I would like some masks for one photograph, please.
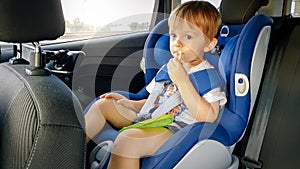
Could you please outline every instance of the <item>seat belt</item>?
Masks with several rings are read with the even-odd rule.
[[[182,100],[180,95],[178,91],[176,93],[171,96],[161,105],[153,112],[151,116],[152,118],[157,117],[169,112],[170,111],[175,107],[181,103],[182,103]]]
[[[242,164],[243,164],[248,168],[262,168],[262,163],[259,159],[260,154],[269,118],[272,106],[273,101],[277,86],[279,74],[279,69],[282,58],[282,57],[274,57],[271,61],[269,69],[266,72],[266,74],[262,88],[262,90],[256,111],[250,135],[248,141],[244,156],[241,160]]]
[[[220,87],[222,88],[224,84],[222,80],[216,70],[217,69],[205,69],[188,75],[192,83],[195,87],[197,92],[201,95],[202,94],[203,95],[210,91],[210,90],[215,88]],[[181,95],[177,92],[170,97],[152,113],[151,117],[157,117],[168,112],[175,107],[181,103],[182,103]],[[162,92],[164,87],[164,83],[156,83],[154,89],[155,87],[155,89],[149,96],[145,104],[142,108],[139,114],[139,116],[143,116],[148,114],[148,113],[152,107],[153,102],[155,101],[158,95]],[[161,68],[161,69],[157,74],[155,78],[157,82],[164,80],[170,80],[166,66],[165,66]],[[196,80],[200,78],[207,79],[207,81],[203,82],[203,81],[199,84]]]
[[[171,96],[162,104],[155,110],[154,111],[151,115],[152,118],[157,117],[166,113],[167,113],[182,102],[182,100],[179,92],[177,91],[176,93]],[[140,116],[148,114],[151,108],[152,110],[152,105],[158,96],[163,90],[164,83],[157,83],[156,85],[158,89],[162,89],[160,90],[156,90],[151,93],[145,104],[145,106],[143,106],[140,112]]]

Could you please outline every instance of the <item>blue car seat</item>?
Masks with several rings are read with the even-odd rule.
[[[264,15],[254,15],[258,8],[266,3],[253,3],[255,0],[242,1],[237,4],[240,8],[235,6],[235,10],[240,9],[243,13],[238,13],[233,17],[227,13],[232,12],[230,0],[223,0],[220,7],[222,15],[223,25],[218,36],[219,41],[216,53],[220,53],[220,56],[211,53],[207,53],[205,58],[218,68],[226,83],[228,95],[228,100],[216,123],[200,122],[187,126],[176,133],[152,156],[142,159],[141,167],[146,169],[151,168],[200,168],[234,168],[238,168],[238,159],[232,153],[234,147],[241,137],[242,137],[248,123],[259,87],[265,61],[272,21],[272,19]],[[156,74],[160,67],[167,62],[171,56],[169,50],[169,43],[167,19],[159,22],[149,35],[146,41],[144,50],[145,68],[145,81],[147,85]],[[104,140],[114,140],[118,133],[112,129],[102,132],[95,140],[99,141]],[[132,99],[137,99],[144,98],[149,94],[143,89],[137,94],[121,93]]]

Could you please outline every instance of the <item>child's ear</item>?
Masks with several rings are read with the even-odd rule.
[[[213,38],[208,45],[209,46],[204,47],[204,52],[206,52],[210,51],[217,45],[218,41],[216,38]]]

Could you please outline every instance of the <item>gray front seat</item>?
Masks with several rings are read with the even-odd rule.
[[[31,55],[35,57],[30,65],[5,63],[0,64],[0,169],[16,169],[20,168],[41,169],[51,168],[76,169],[82,169],[85,165],[85,133],[83,127],[82,109],[79,102],[76,97],[68,87],[60,80],[56,76],[52,75],[45,69],[41,53],[41,49],[38,44],[39,41],[56,39],[63,34],[65,25],[60,0],[28,0],[24,1],[14,0],[0,0],[0,41],[17,43],[34,42],[35,50]]]

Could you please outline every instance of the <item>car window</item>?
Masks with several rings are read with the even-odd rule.
[[[65,34],[59,39],[77,39],[108,36],[112,35],[129,33],[143,31],[148,31],[151,20],[152,15],[154,6],[154,0],[88,0],[61,0],[65,18],[66,23]]]

